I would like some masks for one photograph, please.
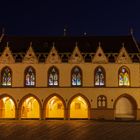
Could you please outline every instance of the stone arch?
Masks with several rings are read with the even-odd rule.
[[[11,95],[7,94],[4,94],[0,95],[0,118],[13,118],[13,119],[17,117],[17,105],[16,101]],[[13,106],[10,110],[9,106],[10,107],[9,105],[7,109],[6,110],[3,104],[3,103],[2,99],[7,97],[12,100],[13,104]],[[5,112],[4,114],[2,113]],[[2,108],[4,107],[4,109]]]
[[[127,94],[123,94],[119,96],[115,101],[113,106],[114,110],[114,116],[115,118],[126,119],[136,119],[137,114],[136,109],[137,111],[137,103],[136,101],[131,95]],[[121,108],[120,106],[121,104]]]
[[[43,104],[43,117],[45,118],[57,118],[55,119],[61,118],[65,118],[66,116],[66,111],[65,113],[66,108],[66,104],[65,101],[62,96],[59,95],[55,93],[53,94],[52,94],[46,98]],[[62,115],[58,116],[60,115],[54,115],[54,117],[53,116],[51,117],[47,116],[47,106],[49,102],[53,97],[54,97],[58,98],[61,103],[61,104],[63,107],[64,114],[63,117],[59,117]]]
[[[77,94],[71,97],[68,103],[68,117],[71,118],[74,118],[72,117],[71,117],[71,113],[70,110],[71,112],[71,107],[70,107],[73,100],[77,98],[77,97],[81,97],[86,103],[87,107],[87,117],[77,117],[74,119],[90,119],[90,117],[91,105],[87,97],[82,94],[78,93],[80,94]]]
[[[19,117],[22,118],[27,119],[30,118],[28,119],[37,118],[41,118],[42,114],[42,106],[41,102],[39,98],[33,94],[28,94],[23,97],[22,98],[19,103],[18,107],[19,113]],[[22,114],[23,109],[22,106],[27,99],[29,98],[32,97],[36,100],[37,106],[38,110],[37,108],[38,113],[36,114],[39,114],[32,117],[23,117]],[[39,117],[34,117],[37,116]]]

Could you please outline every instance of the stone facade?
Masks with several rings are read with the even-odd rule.
[[[140,73],[140,63],[133,61],[134,55],[139,55],[139,53],[128,53],[124,45],[120,50],[120,52],[104,53],[101,42],[99,43],[95,52],[85,53],[90,54],[91,58],[91,62],[85,62],[85,58],[79,47],[77,42],[73,51],[69,57],[67,62],[62,62],[62,57],[68,53],[59,54],[59,51],[57,51],[54,43],[49,53],[45,57],[45,62],[39,62],[38,54],[40,53],[34,51],[32,42],[22,59],[22,62],[16,62],[15,57],[18,53],[16,54],[10,50],[10,42],[6,47],[1,53],[0,62],[1,80],[0,97],[1,101],[4,97],[8,97],[14,102],[15,108],[15,119],[20,119],[22,115],[22,106],[25,100],[31,97],[35,98],[37,100],[39,107],[39,119],[49,118],[46,114],[47,109],[46,105],[52,97],[57,97],[61,101],[64,107],[64,115],[63,119],[69,119],[73,118],[84,119],[104,119],[108,120],[123,119],[131,119],[140,120],[140,79],[139,81]],[[80,117],[70,117],[71,105],[73,101],[77,97],[81,97],[86,104],[87,108],[87,117],[78,116]],[[25,73],[27,67],[32,67],[35,71],[35,86],[25,86]],[[51,86],[49,84],[49,69],[52,67],[56,67],[59,73],[59,77],[58,80],[59,84]],[[10,86],[2,86],[2,72],[5,67],[11,68],[11,74],[12,80]],[[80,86],[72,86],[72,70],[75,66],[81,69],[81,82]],[[128,69],[129,81],[129,85],[119,85],[119,73],[121,67],[125,67]],[[104,69],[104,84],[96,86],[95,83],[96,70],[99,66]],[[110,55],[114,55],[114,62],[110,62],[109,59]],[[32,117],[27,117],[27,119],[32,119]],[[0,117],[3,118],[9,118],[7,117]],[[81,109],[79,105],[79,110]]]

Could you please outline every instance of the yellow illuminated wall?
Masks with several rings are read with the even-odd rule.
[[[134,116],[133,108],[132,104],[129,100],[128,98],[124,97],[121,98],[117,101],[115,113],[116,117],[125,118],[133,118]]]
[[[46,117],[49,118],[64,118],[64,106],[62,101],[56,96],[55,96],[51,98],[48,102],[46,106]]]
[[[80,96],[79,96],[75,98],[74,98],[71,103],[70,106],[70,118],[88,118],[88,106],[85,100]]]
[[[13,100],[8,97],[5,97],[1,99],[0,102],[0,118],[15,118],[15,105],[13,101]]]
[[[40,109],[38,101],[33,97],[30,97],[26,99],[23,103],[21,109],[21,118],[39,118],[40,116]]]

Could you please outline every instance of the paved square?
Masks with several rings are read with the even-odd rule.
[[[88,120],[1,120],[0,123],[0,140],[91,140],[140,140],[140,122],[99,122]]]

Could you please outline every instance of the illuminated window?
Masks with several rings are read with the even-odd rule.
[[[79,67],[75,67],[72,69],[71,76],[71,81],[72,79],[71,83],[72,81],[72,86],[82,86],[82,73],[80,68]]]
[[[32,67],[28,67],[25,71],[25,85],[28,86],[35,86],[35,71]]]
[[[59,84],[59,73],[57,68],[55,67],[51,67],[48,72],[48,85],[51,86],[58,86]]]
[[[122,66],[119,70],[119,78],[118,76],[119,80],[119,86],[129,86],[130,84],[130,78],[129,69],[128,68],[123,66],[123,68]]]
[[[105,96],[104,95],[100,95],[99,97],[98,95],[97,102],[97,107],[99,108],[103,108],[107,107],[107,100]]]
[[[95,70],[95,76],[94,74],[95,78],[95,86],[105,86],[105,72],[103,68],[101,67],[97,67]]]
[[[11,86],[12,84],[12,72],[10,68],[8,67],[6,67],[2,69],[1,82],[2,86]]]

